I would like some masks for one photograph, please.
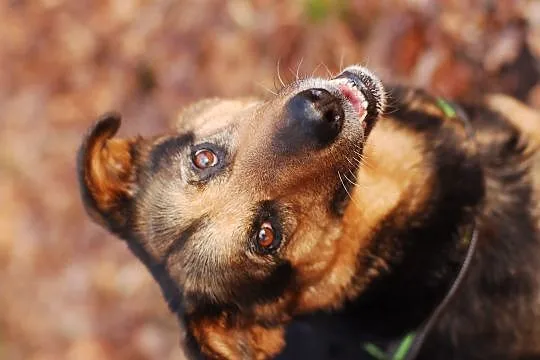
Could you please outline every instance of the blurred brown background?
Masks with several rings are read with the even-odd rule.
[[[173,317],[168,314],[157,286],[121,243],[87,220],[81,206],[75,178],[75,152],[85,130],[100,113],[114,108],[124,114],[123,134],[152,134],[163,130],[184,104],[201,97],[265,94],[277,84],[277,63],[283,79],[292,79],[295,75],[324,74],[338,71],[341,65],[360,61],[388,79],[419,85],[446,96],[461,97],[491,90],[506,91],[540,109],[540,1],[424,0],[343,0],[339,1],[211,0],[0,0],[0,359],[176,359],[180,356],[177,348],[178,334]]]

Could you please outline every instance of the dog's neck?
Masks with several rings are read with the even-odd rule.
[[[467,256],[474,226],[474,218],[463,220],[458,226],[442,223],[438,226],[430,226],[425,228],[406,230],[400,234],[384,232],[380,234],[380,243],[397,238],[407,244],[402,251],[408,254],[397,264],[393,265],[389,273],[380,276],[370,284],[358,299],[350,302],[345,306],[347,316],[357,315],[361,332],[367,332],[372,335],[384,337],[392,337],[401,336],[417,328],[428,319],[435,309],[443,300],[450,290]]]

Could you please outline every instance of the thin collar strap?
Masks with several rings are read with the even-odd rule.
[[[423,325],[417,331],[406,356],[401,359],[406,360],[411,360],[416,358],[427,336],[432,329],[439,318],[459,289],[463,282],[465,277],[471,266],[472,260],[474,256],[478,240],[478,229],[475,223],[473,223],[464,238],[464,244],[468,243],[468,247],[466,255],[459,272],[450,289],[442,301]]]

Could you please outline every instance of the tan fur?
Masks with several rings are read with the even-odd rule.
[[[538,146],[540,145],[540,112],[533,109],[516,99],[503,94],[494,94],[486,97],[486,102],[488,106],[506,116],[512,123],[516,127],[527,136]]]
[[[203,136],[214,133],[218,129],[222,128],[234,122],[233,115],[237,114],[243,110],[249,111],[250,108],[260,102],[260,100],[247,98],[243,99],[226,100],[218,98],[213,98],[200,101],[192,105],[180,113],[176,121],[175,126],[179,133],[190,131],[196,131],[198,135]]]
[[[263,360],[276,355],[280,352],[284,345],[284,332],[283,328],[269,329],[256,325],[245,328],[241,326],[233,326],[225,314],[214,320],[204,319],[193,324],[192,327],[195,337],[199,339],[203,345],[202,350],[212,359],[238,359],[245,358],[247,350],[250,359]]]

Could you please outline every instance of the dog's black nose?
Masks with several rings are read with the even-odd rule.
[[[337,136],[341,130],[344,118],[344,112],[339,99],[326,90],[315,88],[302,91],[291,98],[286,105],[287,115],[287,123],[282,130],[282,135],[289,143],[288,145],[294,148],[300,147],[317,148],[322,148],[330,144]],[[296,142],[292,145],[290,142]]]

